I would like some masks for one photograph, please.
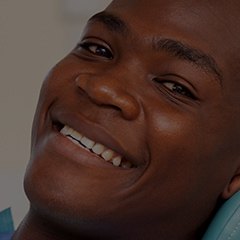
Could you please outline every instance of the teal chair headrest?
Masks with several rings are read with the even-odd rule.
[[[240,240],[240,192],[239,192],[234,195],[228,200],[224,203],[215,216],[209,226],[202,240]]]

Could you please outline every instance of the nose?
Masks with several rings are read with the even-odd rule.
[[[133,120],[137,118],[140,112],[140,106],[138,100],[134,96],[130,94],[130,91],[124,83],[110,76],[94,76],[83,74],[82,76],[81,74],[75,79],[77,87],[86,93],[90,99],[98,105],[102,105],[109,106],[113,108],[117,111],[121,112],[122,117],[128,120]]]

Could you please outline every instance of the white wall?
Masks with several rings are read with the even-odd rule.
[[[89,16],[105,7],[111,0],[23,0],[19,1],[15,0],[0,0],[0,113],[0,130],[1,134],[0,141],[0,210],[11,206],[13,213],[16,228],[24,216],[28,208],[28,202],[24,194],[22,184],[24,172],[29,159],[30,139],[31,125],[41,83],[48,70],[71,49],[78,40],[83,26]]]

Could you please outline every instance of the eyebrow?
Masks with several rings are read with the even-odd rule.
[[[215,75],[219,81],[220,84],[222,84],[222,73],[213,57],[209,55],[198,49],[191,47],[186,44],[184,44],[181,42],[173,39],[154,37],[152,43],[152,47],[153,45],[154,50],[161,51],[165,51],[175,56],[180,59],[185,60],[189,62],[197,67],[202,69]]]
[[[127,34],[129,32],[129,28],[127,25],[123,20],[116,16],[105,11],[100,12],[92,16],[89,20],[90,21],[97,21],[103,23],[108,29],[108,30],[119,33],[123,35]]]
[[[222,73],[216,62],[214,58],[200,50],[183,43],[180,41],[173,39],[166,38],[160,37],[153,37],[152,42],[152,48],[156,51],[165,51],[170,54],[178,58],[179,59],[184,60],[192,64],[198,68],[200,68],[206,72],[213,74],[221,86],[222,84]],[[118,33],[124,36],[131,33],[130,28],[122,19],[106,11],[101,12],[96,14],[91,17],[88,21],[97,21],[104,24],[108,30]]]

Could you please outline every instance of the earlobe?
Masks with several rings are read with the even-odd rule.
[[[231,180],[225,188],[222,194],[223,199],[228,199],[237,192],[240,191],[240,167],[239,167],[234,175]]]

